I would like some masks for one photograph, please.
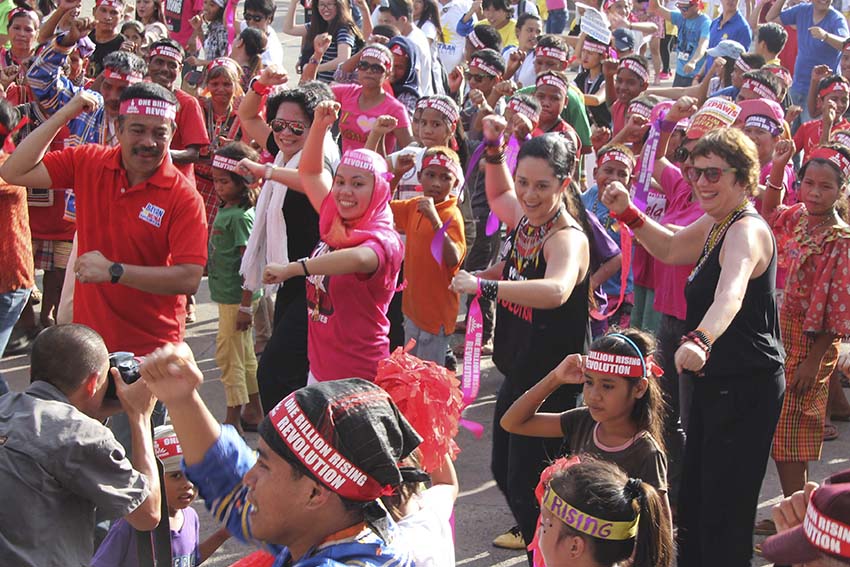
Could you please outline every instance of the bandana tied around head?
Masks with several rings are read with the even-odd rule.
[[[539,121],[539,112],[521,100],[516,98],[511,98],[508,103],[507,108],[512,110],[514,112],[523,115],[531,121],[533,125],[537,125]]]
[[[850,85],[842,81],[838,81],[836,80],[825,87],[819,91],[819,96],[824,97],[832,93],[841,92],[850,93]]]
[[[745,73],[752,71],[752,67],[744,61],[742,57],[739,57],[735,62],[735,67]]]
[[[367,57],[372,58],[378,60],[385,69],[388,70],[392,67],[392,61],[390,57],[383,50],[376,47],[367,47],[362,51],[361,55],[361,59]]]
[[[752,90],[759,98],[762,98],[776,102],[779,102],[777,95],[767,86],[762,83],[751,78],[747,78],[742,85],[741,90],[746,89]]]
[[[811,154],[807,160],[807,162],[816,159],[824,160],[836,166],[840,171],[844,181],[850,178],[850,161],[841,153],[835,149],[824,147],[817,147]]]
[[[219,155],[213,155],[212,165],[213,168],[221,169],[230,172],[236,172],[239,161],[235,159]]]
[[[435,153],[435,154],[425,157],[422,163],[422,170],[430,166],[439,166],[447,169],[454,175],[456,179],[462,179],[462,172],[459,163],[448,156],[441,153]]]
[[[183,57],[180,51],[169,45],[158,45],[150,51],[149,58],[150,60],[157,56],[167,58],[182,64],[183,61]]]
[[[624,59],[620,61],[619,69],[626,69],[635,73],[643,82],[648,83],[649,81],[649,73],[646,67],[639,62],[633,59]]]
[[[474,57],[469,64],[470,68],[476,68],[481,70],[493,77],[497,76],[501,74],[496,68],[489,64],[479,57]]]
[[[242,73],[241,69],[236,61],[228,57],[220,57],[211,61],[208,65],[206,71],[208,73],[214,69],[220,67],[226,67],[233,71],[237,77]]]
[[[104,78],[122,81],[132,84],[137,83],[142,81],[144,77],[139,73],[134,72],[128,73],[123,73],[106,67],[102,74]]]
[[[745,127],[754,127],[769,132],[773,136],[777,136],[783,132],[782,126],[775,120],[768,116],[755,114],[747,117],[745,123]]]
[[[459,118],[459,112],[457,106],[442,99],[430,97],[426,97],[419,100],[417,104],[417,109],[432,109],[437,111],[444,115],[451,124],[455,124]]]
[[[635,114],[643,117],[649,120],[651,117],[652,112],[652,108],[641,102],[637,101],[633,101],[628,108],[628,114]]]
[[[568,61],[568,57],[567,53],[563,50],[555,47],[550,47],[538,46],[535,50],[535,57],[550,57],[562,62]]]
[[[568,89],[567,83],[560,77],[556,75],[552,74],[541,74],[536,81],[536,86],[539,87],[542,85],[555,86],[561,93],[566,93]]]
[[[609,52],[609,46],[594,41],[590,41],[586,39],[583,45],[582,49],[591,52],[600,54],[604,56],[607,56]]]
[[[648,378],[661,376],[664,372],[653,360],[651,356],[646,358],[635,343],[625,335],[618,333],[612,333],[605,336],[619,338],[627,343],[635,352],[636,356],[615,354],[593,350],[589,351],[586,359],[585,370],[610,375],[629,378]]]
[[[485,48],[485,45],[481,39],[477,35],[476,31],[474,30],[467,36],[475,49],[479,50]]]
[[[620,149],[616,147],[612,148],[612,149],[605,151],[599,159],[599,164],[600,166],[608,162],[615,161],[620,163],[626,166],[630,172],[635,169],[635,161],[634,157],[630,156]]]
[[[637,535],[640,516],[638,513],[632,521],[614,521],[598,518],[581,511],[560,498],[547,483],[540,506],[550,512],[566,525],[582,533],[598,539],[620,541],[632,539]]]
[[[176,105],[163,100],[153,99],[134,98],[123,101],[120,105],[120,115],[134,115],[160,117],[174,121],[176,117],[177,109]]]

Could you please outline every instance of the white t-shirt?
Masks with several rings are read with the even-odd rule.
[[[428,39],[432,42],[436,42],[437,38],[437,30],[433,23],[429,21],[425,21],[420,28]]]
[[[422,196],[422,192],[420,187],[419,173],[422,168],[422,162],[426,148],[412,145],[390,154],[387,158],[391,166],[395,167],[397,159],[399,155],[412,154],[414,157],[414,166],[403,175],[398,184],[393,199],[400,200],[410,199],[416,197]],[[456,187],[451,191],[451,195],[462,198],[461,189],[465,182],[464,175],[462,171]]]
[[[420,510],[402,519],[398,524],[399,531],[398,536],[399,541],[408,542],[412,553],[413,564],[419,567],[443,567],[455,565],[455,556],[453,536],[450,521],[454,503],[453,492],[454,488],[450,485],[435,485],[418,496],[422,506]]]
[[[532,49],[527,55],[520,67],[514,75],[513,80],[518,83],[521,87],[525,87],[534,85],[536,81],[536,75],[534,69],[535,52]],[[503,50],[502,55],[506,65],[509,63],[511,53],[519,48],[515,46],[509,46]]]
[[[437,46],[440,59],[444,68],[449,72],[459,65],[463,61],[466,38],[457,33],[456,29],[459,22],[471,7],[471,0],[451,0],[441,6],[440,16],[445,42],[438,42]]]
[[[283,48],[277,33],[270,25],[267,32],[267,46],[261,57],[262,66],[267,66],[274,64],[283,69]],[[240,22],[240,31],[244,30],[247,25],[245,21]]]
[[[423,31],[413,24],[410,33],[405,36],[413,43],[417,51],[419,62],[419,66],[417,70],[419,78],[420,92],[422,96],[428,96],[434,93],[432,86],[432,73],[431,50],[429,42]]]
[[[535,3],[528,0],[521,0],[521,3],[524,4],[523,9],[523,13],[530,13],[539,16],[539,11]],[[519,16],[519,11],[520,3],[516,3],[518,4],[512,6],[513,12],[513,19],[517,20]]]

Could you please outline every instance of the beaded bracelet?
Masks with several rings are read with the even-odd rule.
[[[496,153],[485,152],[483,158],[486,163],[496,165],[505,163],[506,159],[506,155],[503,149]]]
[[[707,358],[712,349],[712,344],[706,333],[698,329],[688,333],[682,337],[679,344],[681,345],[687,342],[692,342],[703,351],[706,355]]]
[[[493,280],[479,279],[479,288],[481,292],[481,296],[485,299],[492,301],[494,301],[497,299],[498,289],[498,281]]]

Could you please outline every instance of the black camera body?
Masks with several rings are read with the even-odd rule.
[[[111,371],[112,368],[117,368],[121,377],[125,384],[131,384],[137,381],[141,377],[140,370],[140,359],[130,352],[117,352],[109,354],[109,372],[107,389],[105,395],[105,399],[117,400],[116,388]]]

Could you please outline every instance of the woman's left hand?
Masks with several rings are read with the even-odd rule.
[[[449,289],[458,293],[473,295],[477,293],[478,289],[478,278],[464,270],[460,270],[452,280]]]
[[[819,367],[819,361],[812,361],[807,357],[797,368],[792,382],[786,386],[788,390],[799,395],[804,395],[816,385]]]
[[[684,371],[699,372],[705,365],[707,358],[705,351],[691,341],[687,341],[680,346],[675,353],[674,360],[677,371],[680,373]]]

